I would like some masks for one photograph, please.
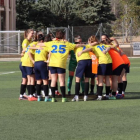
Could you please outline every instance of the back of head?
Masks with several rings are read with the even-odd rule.
[[[92,35],[88,40],[90,43],[94,43],[95,42],[99,43],[98,38],[97,40],[96,36]]]
[[[59,39],[64,39],[65,38],[65,34],[62,30],[58,30],[57,32],[56,30],[56,38]]]
[[[44,41],[47,42],[52,41],[52,36],[49,34],[48,33],[45,37]]]
[[[40,34],[39,33],[38,38],[39,43],[40,41],[44,41],[44,35]]]
[[[81,40],[81,37],[78,35],[74,37],[75,43],[77,42],[81,42],[82,38]]]

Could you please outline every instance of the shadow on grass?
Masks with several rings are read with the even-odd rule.
[[[140,92],[126,92],[125,95],[126,96],[122,99],[120,100],[134,99],[140,99]],[[89,93],[88,98],[89,101],[96,100],[97,99],[97,95],[93,94],[95,95],[90,95]],[[83,101],[84,94],[79,94],[79,100]],[[66,95],[66,97],[69,101],[70,100],[74,97],[74,95],[68,96],[70,95]],[[56,95],[56,98],[62,98],[61,94],[60,96],[58,96]],[[105,98],[104,99],[105,101]]]

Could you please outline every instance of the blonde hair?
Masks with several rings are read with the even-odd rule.
[[[89,37],[88,41],[91,43],[97,42],[98,43],[99,43],[98,38],[97,40],[96,36],[92,35],[93,36]]]
[[[28,29],[26,30],[25,30],[24,34],[24,38],[27,38],[28,34],[32,31],[35,31],[32,29]]]

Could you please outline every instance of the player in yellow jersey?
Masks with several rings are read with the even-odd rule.
[[[45,95],[45,102],[51,101],[51,99],[49,99],[48,92],[48,70],[46,60],[47,62],[48,52],[48,48],[44,46],[42,50],[32,50],[28,52],[30,53],[28,53],[31,60],[34,63],[35,67],[34,65],[35,73],[35,77],[37,82],[36,87],[38,99],[38,101],[41,101],[41,95],[40,97],[41,90],[41,85],[43,80],[43,88]],[[45,42],[44,41],[44,37],[43,35],[39,35],[38,39],[39,43]],[[32,54],[36,55],[35,56],[33,59]],[[38,48],[41,47],[37,45],[36,47]]]
[[[79,101],[79,96],[80,84],[80,80],[84,74],[85,78],[84,82],[84,101],[87,101],[88,95],[87,97],[89,90],[89,78],[91,78],[92,74],[92,63],[91,58],[89,54],[89,52],[85,53],[83,53],[79,58],[78,56],[78,52],[82,52],[80,51],[87,49],[85,48],[89,48],[89,45],[85,45],[85,46],[78,48],[74,50],[75,52],[76,57],[77,61],[76,76],[75,92],[75,95],[73,99],[71,100],[74,101]],[[80,38],[76,41],[80,43],[82,42],[82,39]]]
[[[52,102],[55,102],[55,89],[57,78],[57,74],[58,74],[60,85],[60,87],[62,95],[62,102],[66,102],[67,101],[65,97],[65,73],[67,58],[70,51],[77,47],[83,46],[83,44],[73,44],[65,40],[64,41],[65,35],[65,33],[61,31],[57,31],[56,34],[56,38],[55,40],[50,42],[44,43],[49,52],[51,52],[51,54],[49,64],[49,69],[51,72],[51,85],[52,97]]]
[[[29,101],[35,101],[38,99],[34,97],[33,96],[35,89],[35,82],[34,69],[34,65],[30,59],[28,55],[29,49],[31,47],[35,47],[38,42],[36,41],[37,42],[33,42],[30,44],[29,45],[26,49],[25,52],[22,62],[22,66],[26,67],[25,68],[25,70],[27,74],[27,79],[28,93],[29,97],[28,98]],[[34,58],[34,55],[33,56]]]
[[[99,64],[98,69],[98,85],[97,90],[98,96],[97,100],[102,100],[103,83],[103,81],[105,77],[106,87],[106,96],[109,100],[110,87],[110,83],[109,79],[111,74],[112,76],[112,60],[109,54],[106,50],[106,46],[102,44],[97,44],[99,45],[93,46],[91,48],[83,50],[81,52],[80,51],[78,55],[80,56],[82,54],[86,53],[88,51],[93,51],[98,59],[99,63],[98,61]],[[97,42],[97,40],[95,36],[91,36],[89,39],[89,44],[95,42]]]
[[[20,89],[20,95],[19,100],[21,100],[28,99],[23,96],[26,90],[27,80],[27,74],[24,66],[22,66],[22,62],[23,56],[21,59],[20,67],[19,65],[22,75],[22,81]],[[26,49],[28,45],[32,42],[33,34],[34,36],[34,31],[31,29],[29,29],[25,31],[24,34],[24,39],[22,43],[22,49]]]

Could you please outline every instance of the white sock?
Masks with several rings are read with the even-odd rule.
[[[30,98],[34,96],[30,95]]]
[[[20,94],[20,98],[22,98],[24,96]]]
[[[49,99],[49,96],[45,96],[46,99]]]

